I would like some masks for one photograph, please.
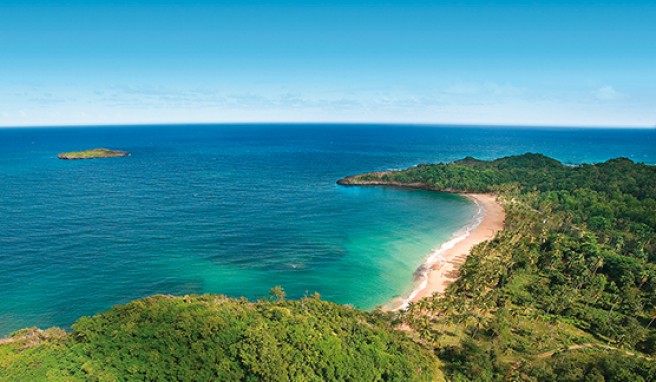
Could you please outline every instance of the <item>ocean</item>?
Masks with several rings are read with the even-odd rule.
[[[651,164],[656,164],[656,130],[474,127],[395,125],[243,125],[192,125],[29,128],[0,128],[0,337],[23,327],[70,326],[79,316],[95,314],[117,304],[154,294],[218,293],[255,299],[266,297],[273,286],[282,285],[290,299],[318,292],[324,299],[368,310],[411,292],[414,273],[431,251],[473,222],[478,207],[461,196],[424,191],[377,187],[340,187],[335,182],[344,176],[364,172],[405,168],[421,163],[450,162],[470,155],[484,160],[536,151],[570,164],[598,162],[620,156]],[[131,151],[130,157],[76,161],[57,160],[57,153],[99,147]]]

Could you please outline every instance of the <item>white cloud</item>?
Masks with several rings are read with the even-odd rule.
[[[48,93],[27,91],[25,95],[17,98],[11,94],[25,89],[10,89],[5,92],[0,91],[0,126],[51,125],[79,125],[135,123],[286,122],[375,122],[430,123],[596,126],[653,126],[654,116],[653,96],[648,99],[633,91],[631,103],[606,101],[628,97],[609,85],[603,86],[586,84],[582,87],[565,91],[540,91],[534,88],[522,87],[505,82],[454,82],[450,85],[418,89],[411,88],[333,89],[329,91],[312,88],[268,88],[264,90],[221,88],[178,88],[158,86],[107,87],[94,89],[62,88]]]
[[[605,85],[592,92],[597,99],[605,101],[615,100],[623,97],[624,95],[616,90],[610,85]]]
[[[460,83],[449,86],[443,91],[448,94],[461,95],[470,95],[479,94],[481,91],[481,86],[477,84],[473,83]]]
[[[518,96],[522,94],[523,90],[519,88],[509,84],[500,84],[492,82],[486,82],[484,85],[485,90],[495,96]]]
[[[443,91],[444,94],[454,96],[465,96],[494,97],[517,97],[521,96],[525,93],[524,89],[508,84],[501,84],[494,82],[489,81],[485,82],[479,83],[474,82],[468,83],[457,83],[447,87]]]

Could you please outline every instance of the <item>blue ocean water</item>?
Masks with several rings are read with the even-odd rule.
[[[27,326],[68,326],[82,315],[90,315],[122,302],[153,294],[219,293],[256,298],[267,295],[269,288],[281,284],[291,298],[318,291],[326,299],[368,309],[411,292],[414,272],[428,253],[470,222],[477,209],[470,201],[455,195],[387,188],[339,187],[334,181],[346,175],[369,171],[404,168],[421,163],[452,161],[467,156],[489,159],[527,152],[540,152],[567,163],[591,163],[623,155],[639,162],[656,163],[656,130],[621,130],[375,125],[181,125],[173,126],[145,126],[0,129],[0,336]],[[80,161],[57,160],[57,152],[102,147],[131,151],[131,157]]]

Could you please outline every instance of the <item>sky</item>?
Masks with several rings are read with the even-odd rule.
[[[0,126],[27,126],[156,123],[289,122],[347,122],[632,127],[656,127],[656,1],[529,1],[456,1],[380,0],[286,1],[248,0],[70,1],[0,0]]]

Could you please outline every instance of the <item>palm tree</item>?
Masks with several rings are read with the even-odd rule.
[[[484,327],[485,320],[483,316],[480,314],[473,314],[472,317],[474,321],[475,329],[475,330],[472,336],[475,339],[480,329]]]
[[[429,319],[426,315],[421,320],[419,324],[418,332],[421,339],[426,340],[431,339],[433,336]]]
[[[650,272],[646,269],[645,269],[641,271],[639,276],[641,281],[638,287],[638,290],[642,290],[641,289],[647,281],[649,281],[650,276]]]
[[[646,328],[649,329],[652,324],[656,319],[656,308],[653,308],[650,313],[651,319],[647,325]]]
[[[599,269],[604,266],[604,261],[603,257],[597,257],[594,262],[594,265],[595,267],[593,271],[592,276],[594,277]]]
[[[429,302],[428,298],[421,298],[417,303],[417,305],[416,305],[419,310],[420,315],[421,314],[429,310]]]
[[[617,303],[621,301],[621,297],[618,295],[616,295],[614,301],[608,314],[608,319],[611,316],[614,309],[617,304]]]
[[[275,299],[277,301],[284,301],[286,294],[281,286],[274,286],[269,292],[270,298],[271,300]]]

